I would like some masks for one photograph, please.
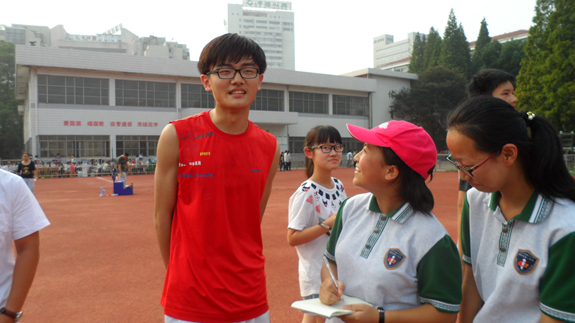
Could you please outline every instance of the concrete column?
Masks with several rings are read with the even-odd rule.
[[[284,92],[284,112],[289,112],[289,86],[287,86],[285,91]]]
[[[181,99],[182,94],[181,86],[182,84],[180,79],[176,79],[176,103],[176,114],[175,118],[176,120],[181,118],[180,114],[182,102]]]
[[[331,94],[328,94],[328,113],[329,115],[333,115],[333,94],[329,93]]]
[[[112,106],[116,106],[116,102],[115,99],[116,95],[115,94],[116,90],[115,85],[115,80],[114,78],[110,78],[109,81],[109,105]]]
[[[111,158],[116,158],[116,135],[112,134],[111,136],[110,134],[110,154]]]

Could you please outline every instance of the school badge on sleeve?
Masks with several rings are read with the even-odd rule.
[[[535,256],[528,250],[519,249],[516,255],[515,259],[514,266],[517,272],[522,275],[528,274],[532,272],[537,265],[539,259]]]
[[[383,261],[386,268],[392,270],[398,268],[402,263],[406,256],[399,250],[401,249],[394,248],[390,248],[387,252],[385,256]]]

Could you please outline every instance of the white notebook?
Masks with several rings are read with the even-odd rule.
[[[305,300],[299,301],[294,302],[291,307],[302,310],[307,313],[313,314],[320,315],[327,318],[352,314],[356,312],[352,310],[348,310],[341,308],[345,305],[358,304],[367,304],[371,306],[372,305],[358,298],[353,297],[345,295],[342,295],[342,300],[331,305],[326,305],[322,303],[318,298],[314,299]]]

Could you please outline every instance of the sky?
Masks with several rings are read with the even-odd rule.
[[[479,1],[461,0],[393,0],[330,0],[293,0],[295,43],[295,62],[297,71],[338,75],[366,68],[373,68],[373,38],[385,34],[393,35],[396,42],[406,39],[409,32],[427,33],[432,26],[443,36],[450,10],[453,9],[458,23],[462,23],[468,42],[476,41],[482,18],[487,20],[490,37],[522,29],[528,30],[532,24],[536,0],[483,0]],[[169,0],[155,1],[109,0],[91,1],[45,0],[5,1],[0,6],[0,25],[22,24],[53,27],[61,24],[69,34],[93,35],[102,33],[119,24],[141,37],[153,35],[186,44],[190,51],[190,60],[197,61],[203,47],[212,39],[226,32],[223,21],[227,19],[227,3],[241,4],[242,0]]]

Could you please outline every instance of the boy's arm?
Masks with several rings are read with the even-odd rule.
[[[176,203],[178,184],[179,150],[179,143],[176,130],[173,124],[168,124],[163,130],[158,143],[156,172],[154,179],[154,209],[155,227],[161,254],[166,268],[169,262],[171,235],[172,219],[174,210]]]
[[[272,161],[266,184],[263,195],[260,202],[260,222],[263,218],[263,215],[265,211],[269,197],[271,193],[272,185],[273,180],[277,171],[278,166],[279,162],[279,156],[280,152],[279,147],[279,143],[276,146],[276,152]]]
[[[11,289],[5,308],[13,312],[20,312],[23,306],[34,278],[39,260],[39,232],[35,232],[20,239],[13,241],[16,248],[16,261],[14,269],[13,280]],[[7,318],[10,320],[6,315],[1,315],[0,320]]]

